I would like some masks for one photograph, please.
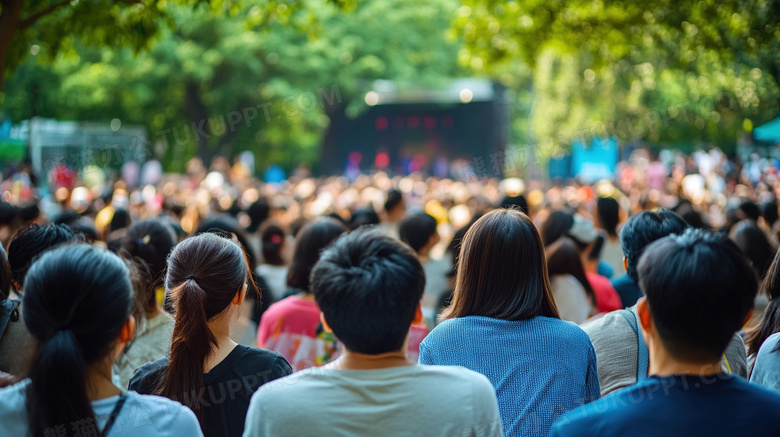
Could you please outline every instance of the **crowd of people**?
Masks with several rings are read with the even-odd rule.
[[[183,176],[162,174],[154,161],[131,178],[127,169],[100,178],[58,167],[39,185],[27,166],[6,174],[0,188],[0,398],[0,435],[38,436],[157,435],[255,436],[360,435],[566,436],[573,435],[780,435],[780,276],[779,163],[753,155],[743,163],[715,149],[687,155],[638,149],[617,167],[615,179],[596,182],[524,180],[518,177],[464,180],[375,172],[349,177],[313,178],[301,171],[283,183],[261,183],[241,163],[217,158],[208,169],[194,159]]]

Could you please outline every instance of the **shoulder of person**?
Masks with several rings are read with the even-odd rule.
[[[256,363],[257,366],[263,368],[274,368],[276,373],[280,373],[279,377],[291,373],[291,366],[284,356],[279,353],[265,349],[256,348],[242,345],[238,345],[237,348],[241,348],[239,359],[243,362],[250,361]]]
[[[650,382],[646,380],[635,385],[613,393],[594,401],[574,409],[560,416],[555,422],[550,432],[550,436],[560,437],[573,435],[582,436],[591,435],[595,436],[600,435],[614,427],[610,422],[616,417],[614,411],[619,410],[632,409],[635,413],[640,414],[645,410],[635,399],[653,399],[646,393],[657,388],[647,387]],[[622,414],[620,419],[625,421],[627,417],[633,417]],[[614,432],[610,435],[621,435]]]
[[[179,435],[198,436],[202,435],[199,423],[195,415],[190,409],[178,402],[164,397],[153,395],[144,395],[131,391],[127,391],[127,406],[136,407],[136,411],[142,411],[145,416],[144,422],[152,424],[159,433],[155,435]]]
[[[30,379],[25,379],[14,384],[0,389],[0,416],[8,413],[12,413],[25,405],[26,399],[26,390],[30,382]]]
[[[157,381],[162,371],[169,363],[169,359],[166,357],[153,362],[146,363],[140,366],[133,374],[129,382],[128,387],[131,390],[144,394],[152,390],[157,385]]]
[[[780,341],[780,332],[771,335],[764,341],[759,349],[758,356],[762,356],[767,355],[772,353],[776,353],[776,355],[780,360],[780,352],[775,352],[776,347]]]
[[[487,377],[480,373],[461,366],[434,366],[418,366],[425,372],[441,374],[447,378],[452,384],[469,383],[474,391],[484,391],[486,390],[493,394],[494,391],[493,386]]]
[[[613,339],[631,335],[634,336],[634,333],[626,317],[636,317],[632,311],[628,309],[620,309],[608,313],[599,318],[587,322],[581,325],[581,329],[594,341],[604,338],[608,338]]]

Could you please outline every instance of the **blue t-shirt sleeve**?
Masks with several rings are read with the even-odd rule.
[[[431,352],[427,346],[428,338],[425,338],[419,346],[419,353],[418,360],[419,364],[426,364],[431,365],[436,364],[433,359]]]

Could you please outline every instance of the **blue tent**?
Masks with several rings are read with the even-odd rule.
[[[753,135],[754,139],[759,141],[776,142],[780,141],[780,117],[760,126],[753,129]]]

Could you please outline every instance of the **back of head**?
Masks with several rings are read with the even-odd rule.
[[[552,244],[567,233],[571,229],[574,224],[574,215],[568,211],[562,210],[553,210],[542,225],[540,230],[542,241],[545,246]]]
[[[701,215],[694,209],[692,205],[688,204],[684,204],[674,211],[687,223],[693,228],[700,229],[706,229],[707,227],[704,222]]]
[[[427,245],[431,237],[435,235],[437,231],[437,223],[434,217],[425,213],[417,213],[406,217],[400,222],[399,231],[400,240],[406,243],[418,254],[420,250]]]
[[[521,212],[528,214],[529,209],[527,200],[521,193],[516,195],[506,195],[502,200],[499,205],[499,207],[504,208],[511,208],[515,207],[517,209]]]
[[[547,246],[545,250],[548,268],[548,273],[551,278],[555,275],[571,275],[582,285],[591,301],[596,305],[596,296],[586,276],[577,245],[573,240],[567,237],[562,237],[551,245]]]
[[[135,223],[131,226],[123,242],[122,248],[134,259],[142,264],[143,269],[141,274],[143,286],[142,304],[147,313],[156,307],[156,298],[155,289],[163,284],[163,274],[166,267],[166,258],[176,244],[177,240],[175,233],[172,227],[164,221],[156,219],[147,219]]]
[[[256,232],[262,224],[270,216],[270,207],[266,199],[262,198],[251,204],[247,210],[247,213],[250,219],[250,225],[246,228],[247,232],[252,233]]]
[[[9,246],[8,255],[11,269],[12,279],[16,284],[19,289],[23,288],[26,275],[29,268],[33,261],[42,253],[60,244],[76,240],[79,238],[75,234],[67,225],[32,225],[32,226],[22,229],[15,235]]]
[[[654,326],[666,350],[679,360],[693,362],[711,362],[719,359],[735,332],[739,330],[752,307],[757,288],[757,281],[755,273],[736,245],[725,237],[707,231],[688,229],[681,235],[671,235],[651,244],[640,259],[637,271],[641,288],[646,296]]]
[[[110,233],[130,226],[131,222],[131,217],[128,211],[124,209],[117,209],[114,214],[109,225]]]
[[[171,296],[177,314],[171,342],[170,362],[166,369],[157,393],[168,398],[180,399],[195,412],[202,424],[203,413],[196,399],[184,396],[194,390],[198,392],[203,386],[203,367],[205,359],[211,354],[217,343],[206,322],[227,310],[233,299],[250,279],[250,269],[243,250],[239,244],[227,238],[210,233],[204,233],[187,239],[178,244],[169,256],[165,281],[166,290]]]
[[[742,220],[735,225],[730,231],[729,236],[736,244],[748,259],[759,274],[759,278],[763,278],[767,271],[771,263],[776,251],[768,239],[765,233],[751,220]]]
[[[620,208],[618,201],[611,197],[600,197],[597,201],[597,214],[599,223],[604,230],[611,236],[617,236],[617,228],[619,221]]]
[[[351,216],[350,221],[350,228],[353,230],[358,228],[361,226],[368,226],[375,225],[379,224],[381,220],[379,216],[372,207],[358,208]]]
[[[761,215],[759,207],[753,202],[748,200],[745,200],[739,204],[739,212],[742,218],[752,220],[757,221]]]
[[[636,270],[639,259],[646,247],[651,243],[670,234],[680,234],[690,226],[683,219],[673,212],[663,209],[655,212],[644,211],[636,215],[627,221],[621,230],[620,237],[624,255],[627,259],[627,275],[634,280],[638,280]]]
[[[761,215],[771,228],[778,219],[778,206],[776,200],[770,200],[772,201],[767,201],[760,204]]]
[[[235,218],[224,214],[209,217],[200,224],[195,233],[198,234],[207,233],[205,232],[220,234],[228,233],[233,235],[237,240],[246,254],[252,271],[254,271],[256,266],[256,258],[246,233]]]
[[[312,271],[312,291],[326,321],[336,336],[349,351],[374,355],[398,350],[402,348],[423,293],[425,278],[421,264],[410,249],[391,237],[377,230],[360,229],[337,239],[323,254]]]
[[[282,252],[286,239],[286,235],[283,229],[279,226],[275,224],[270,224],[264,228],[261,234],[262,248],[263,262],[267,264],[276,265],[284,265],[285,263]]]
[[[384,206],[386,212],[390,213],[396,208],[403,204],[403,196],[401,191],[397,189],[392,189],[388,191],[386,199]]]
[[[343,224],[331,218],[321,217],[306,224],[297,235],[293,257],[288,274],[287,285],[306,292],[309,292],[310,276],[312,269],[319,259],[321,251],[347,230]]]
[[[44,435],[44,430],[85,419],[94,426],[94,414],[87,395],[87,369],[89,365],[106,359],[130,313],[132,288],[126,267],[120,257],[87,245],[72,245],[53,250],[46,253],[31,266],[25,286],[22,308],[25,326],[39,344],[29,373],[31,381],[27,394],[31,435]]]
[[[547,265],[540,235],[528,216],[516,210],[498,209],[484,215],[469,228],[461,244],[455,289],[452,304],[444,313],[443,318],[454,318],[475,315],[508,320],[526,320],[538,316],[559,317],[553,298],[547,271]]]

